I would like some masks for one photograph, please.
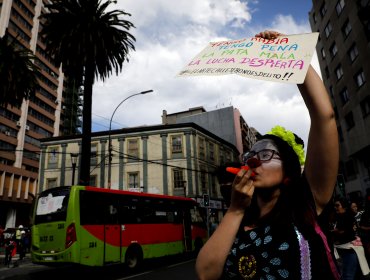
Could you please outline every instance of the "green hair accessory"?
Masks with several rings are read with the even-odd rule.
[[[279,137],[286,142],[291,146],[298,157],[300,164],[303,165],[305,161],[305,155],[304,151],[303,146],[302,144],[297,144],[295,135],[291,131],[287,130],[283,127],[278,125],[270,129],[272,130],[266,133],[272,135]]]

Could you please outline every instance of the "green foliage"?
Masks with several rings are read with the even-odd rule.
[[[295,135],[290,131],[285,129],[284,127],[276,125],[276,126],[272,128],[270,132],[266,134],[274,135],[280,138],[289,144],[293,149],[296,154],[297,154],[300,164],[303,165],[305,161],[305,155],[303,147],[303,145],[299,144],[296,143]]]
[[[83,85],[83,119],[81,166],[79,183],[83,185],[89,184],[90,170],[91,131],[92,90],[95,78],[99,78],[103,81],[114,72],[118,75],[125,61],[129,61],[128,54],[130,50],[135,50],[134,45],[135,38],[128,32],[134,25],[120,17],[131,15],[120,10],[113,10],[107,11],[107,7],[114,2],[109,0],[103,3],[102,0],[54,0],[45,5],[49,12],[40,16],[43,26],[41,34],[44,38],[47,53],[55,59],[56,63],[62,63],[64,73],[79,85]]]
[[[37,75],[38,67],[33,62],[35,57],[31,51],[16,44],[15,40],[9,40],[8,36],[6,35],[0,38],[0,105],[4,106],[8,105],[19,107],[22,103],[23,99],[27,99],[34,95],[38,84],[37,79]]]
[[[100,0],[56,0],[45,6],[51,11],[40,16],[41,19],[44,23],[41,35],[45,38],[46,48],[47,52],[55,59],[57,63],[62,63],[63,70],[68,76],[72,76],[76,80],[84,76],[85,67],[94,67],[95,78],[99,78],[104,81],[114,70],[117,75],[121,70],[124,62],[129,61],[128,54],[130,50],[135,50],[134,45],[135,38],[127,31],[135,26],[130,22],[122,19],[121,16],[131,16],[130,14],[120,10],[105,11],[111,2],[109,1],[103,2]]]

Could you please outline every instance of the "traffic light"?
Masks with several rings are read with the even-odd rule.
[[[203,194],[203,203],[205,207],[208,207],[209,205],[209,195],[207,194]]]

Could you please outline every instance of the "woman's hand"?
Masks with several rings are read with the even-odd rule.
[[[251,170],[245,171],[247,170],[241,169],[238,173],[233,183],[232,190],[231,199],[231,203],[229,208],[236,210],[240,210],[244,211],[245,209],[246,208],[250,206],[255,187],[254,186],[253,181],[251,177],[253,171]]]

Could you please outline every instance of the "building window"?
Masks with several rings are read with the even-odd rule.
[[[97,158],[98,148],[98,144],[93,143],[92,145],[91,143],[91,150],[90,159],[90,163],[92,166],[96,166],[98,163]]]
[[[325,15],[327,11],[327,7],[325,2],[324,2],[320,9],[320,13],[321,17],[325,17],[323,16]]]
[[[338,16],[341,14],[345,5],[345,4],[344,0],[339,0],[336,5],[336,11]]]
[[[128,149],[128,156],[129,156],[128,160],[131,161],[137,161],[139,157],[139,139],[130,139],[127,141]]]
[[[57,186],[57,178],[51,178],[47,179],[47,189],[56,188]]]
[[[339,80],[342,78],[343,74],[343,70],[340,64],[335,70],[336,76],[338,81]]]
[[[326,36],[327,39],[332,31],[332,26],[330,22],[330,20],[326,26],[325,27],[325,31],[324,29]]]
[[[203,138],[199,138],[198,142],[199,146],[199,159],[203,159],[204,161],[205,157],[205,139]]]
[[[342,27],[342,30],[341,28],[344,38],[347,38],[350,33],[352,29],[351,24],[350,25],[349,20],[347,20]]]
[[[322,48],[321,51],[322,58],[325,59],[326,55],[324,48]]]
[[[204,165],[200,166],[200,174],[201,188],[203,193],[206,193],[207,191],[207,174],[204,166],[202,166]]]
[[[360,87],[366,82],[365,75],[362,69],[361,71],[356,74],[355,78],[357,86]]]
[[[332,58],[334,58],[338,51],[337,47],[335,43],[335,42],[331,45],[330,50],[330,51]]]
[[[355,125],[353,114],[351,111],[350,113],[349,113],[345,116],[345,120],[347,129],[347,131],[351,130]]]
[[[130,189],[135,188],[139,188],[139,174],[138,172],[134,172],[132,173],[128,173],[128,185]]]
[[[351,62],[352,62],[357,58],[358,54],[358,50],[356,45],[354,43],[349,50],[348,52],[348,56],[349,56]]]
[[[182,153],[182,135],[173,135],[175,136],[171,136],[171,143],[172,153]]]
[[[349,100],[349,93],[347,88],[344,88],[340,93],[341,100],[343,105],[347,103]]]
[[[220,148],[219,152],[220,164],[221,165],[223,165],[225,162],[224,152],[223,148]]]
[[[330,86],[329,88],[329,92],[332,100],[334,100],[334,93],[333,86]]]
[[[226,162],[230,162],[231,160],[231,153],[226,151],[225,154]]]
[[[367,117],[370,113],[370,96],[368,96],[360,103],[363,117]]]
[[[48,168],[56,168],[58,167],[58,163],[59,149],[58,147],[50,147],[48,150]]]
[[[209,143],[209,158],[211,162],[214,162],[215,158],[215,148],[213,143]]]
[[[184,174],[184,173],[183,169],[181,169],[175,168],[177,169],[173,169],[173,173],[174,187],[176,189],[183,189],[185,187]]]
[[[327,79],[328,77],[329,79],[330,75],[328,67],[325,67],[325,73]]]
[[[312,17],[315,24],[316,22],[317,24],[317,18],[316,13],[313,13]]]

